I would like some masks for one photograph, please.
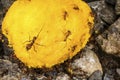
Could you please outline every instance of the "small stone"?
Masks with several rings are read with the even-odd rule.
[[[89,5],[93,10],[95,17],[95,21],[94,30],[96,34],[103,32],[104,28],[104,24],[105,25],[107,24],[101,20],[103,19],[100,18],[101,11],[105,6],[105,5],[104,1],[95,1],[88,3]],[[102,5],[102,6],[101,7],[101,5]]]
[[[101,71],[95,71],[89,78],[88,80],[102,80],[102,75]]]
[[[20,76],[20,71],[17,64],[14,63],[14,64],[8,60],[6,60],[0,59],[0,75],[3,75],[1,76],[0,76],[0,80],[18,80],[18,79]]]
[[[9,74],[8,73],[9,68],[10,70],[11,68],[12,63],[10,61],[6,60],[4,60],[0,59],[0,74],[4,74],[6,71],[7,73],[5,74]]]
[[[116,71],[119,75],[120,77],[120,68],[117,68]]]
[[[17,80],[19,79],[13,76],[7,75],[2,78],[0,80]]]
[[[116,1],[117,0],[105,0],[106,3],[113,5],[115,5]]]
[[[73,71],[71,71],[73,75],[74,75],[78,78],[81,79],[79,78],[84,79],[89,76],[94,72],[98,70],[101,71],[102,74],[102,68],[97,56],[96,55],[93,51],[86,48],[85,51],[84,51],[81,53],[82,57],[75,60],[74,61],[71,65],[71,70]]]
[[[7,10],[15,0],[1,0],[1,2],[4,8],[5,7]]]
[[[109,74],[105,73],[103,80],[115,80],[113,76]],[[111,72],[111,74],[112,74],[112,73]]]
[[[55,80],[70,80],[70,78],[67,74],[61,73],[60,73]]]
[[[37,76],[37,80],[47,80],[47,77],[46,77],[42,75],[38,77]]]
[[[102,9],[101,12],[100,16],[103,21],[108,24],[112,24],[116,19],[116,16],[114,8],[110,5],[107,5],[106,3],[105,8]]]
[[[99,43],[103,50],[104,51],[109,54],[114,54],[112,55],[120,56],[120,17],[116,22],[109,27],[107,31],[106,29],[106,31],[101,34],[103,35],[99,35],[96,39],[98,43]]]
[[[117,16],[118,15],[120,15],[120,0],[117,0],[115,8]]]

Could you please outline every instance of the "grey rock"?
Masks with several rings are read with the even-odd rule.
[[[103,50],[104,51],[109,54],[113,54],[117,56],[120,56],[120,17],[115,23],[110,26],[108,30],[107,30],[103,33],[101,34],[103,35],[99,35],[96,39],[98,43],[99,43]]]
[[[3,80],[16,80],[20,78],[20,72],[21,72],[19,68],[18,69],[18,65],[14,63],[14,64],[7,60],[4,60],[0,59],[0,76],[1,74],[0,79]]]
[[[119,75],[120,77],[120,68],[117,68],[116,71]]]
[[[7,10],[15,0],[1,0],[1,2],[4,8],[5,7]]]
[[[56,79],[57,80],[70,80],[70,78],[67,74],[63,73],[59,73],[59,74]]]
[[[116,0],[105,0],[105,2],[109,4],[114,5],[116,4]]]
[[[46,79],[48,78],[43,75],[39,76],[38,75],[37,80],[48,80]]]
[[[89,78],[88,80],[102,80],[102,75],[101,71],[95,71]]]
[[[72,74],[76,76],[76,77],[80,79],[84,79],[91,75],[92,73],[98,70],[101,71],[102,74],[102,68],[97,56],[96,55],[94,52],[86,48],[85,51],[84,51],[81,53],[82,57],[74,60],[74,61],[71,65]]]
[[[0,79],[3,80],[17,80],[19,79],[13,76],[7,75],[2,78]]]
[[[86,79],[78,79],[77,77],[73,77],[72,80],[88,80]]]
[[[103,22],[100,16],[102,10],[105,6],[105,5],[104,1],[95,1],[93,2],[88,3],[89,5],[92,9],[95,16],[95,22],[94,29],[92,29],[96,32],[94,33],[98,33],[103,32],[104,26],[105,25],[107,24]],[[101,7],[101,5],[102,5],[102,6]]]
[[[120,15],[120,0],[117,0],[115,8],[117,16],[118,15]]]
[[[105,7],[101,10],[101,12],[100,16],[102,20],[108,24],[112,24],[116,19],[116,16],[114,8],[110,5],[107,5],[106,3]]]
[[[111,76],[112,72],[111,74],[105,73],[103,80],[115,80],[113,76],[112,74]]]

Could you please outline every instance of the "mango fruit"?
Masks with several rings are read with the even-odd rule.
[[[83,48],[84,48],[90,37],[91,36],[90,32],[93,27],[94,23],[94,17],[92,13],[91,9],[84,1],[80,0],[16,0],[9,9],[5,16],[3,21],[2,24],[2,31],[4,35],[8,38],[9,43],[13,48],[15,54],[17,58],[21,60],[23,63],[29,67],[40,68],[45,67],[50,68],[55,65],[61,63],[63,63],[65,60],[70,59],[74,56]]]

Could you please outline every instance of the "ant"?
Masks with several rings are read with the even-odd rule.
[[[26,45],[26,49],[27,51],[30,50],[38,37],[43,28],[44,27],[42,27],[38,34],[36,35],[38,36],[34,36],[32,40],[28,41],[31,42]],[[35,49],[35,51],[36,51],[36,50]]]
[[[73,9],[75,10],[79,10],[79,7],[76,5],[74,5]]]
[[[75,45],[71,47],[71,51],[74,52],[77,46],[78,45]]]
[[[63,17],[65,21],[68,15],[68,12],[66,11],[64,11],[64,14]]]
[[[65,37],[63,41],[66,41],[71,34],[71,31],[69,29],[65,34],[64,32],[65,36]]]
[[[66,30],[68,31],[64,33],[65,37],[63,41],[66,42],[66,45],[65,46],[67,45],[67,39],[72,40],[68,38],[71,34],[71,31],[70,30]],[[65,47],[64,47],[64,48],[65,48]]]

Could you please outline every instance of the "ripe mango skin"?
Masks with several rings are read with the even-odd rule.
[[[45,67],[49,68],[57,64],[61,63],[77,54],[82,48],[84,48],[90,36],[90,31],[93,27],[94,21],[91,10],[87,4],[81,0],[16,0],[12,5],[6,14],[2,24],[2,31],[4,35],[8,38],[9,44],[11,44],[17,57],[24,63],[29,67],[40,68]]]

